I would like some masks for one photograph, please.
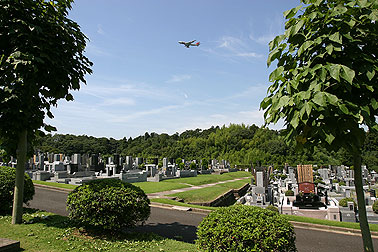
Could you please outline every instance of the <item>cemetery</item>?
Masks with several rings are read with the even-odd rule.
[[[354,191],[354,171],[346,166],[330,166],[326,168],[309,165],[299,165],[295,167],[286,166],[282,171],[269,167],[256,166],[251,169],[253,177],[255,181],[247,181],[232,188],[220,187],[198,189],[188,192],[169,195],[167,198],[180,200],[190,204],[206,206],[215,206],[230,205],[237,201],[237,203],[265,208],[271,205],[276,206],[281,214],[347,222],[358,222],[358,212],[355,205],[356,199]],[[139,183],[142,188],[146,186],[148,194],[161,190],[169,190],[183,188],[186,182],[194,186],[212,182],[204,174],[219,174],[236,171],[238,169],[232,169],[227,161],[212,160],[206,168],[195,160],[190,161],[182,160],[182,164],[176,164],[175,160],[164,157],[160,168],[157,159],[144,159],[140,157],[122,156],[115,154],[105,159],[98,155],[85,155],[75,154],[71,156],[50,153],[44,154],[38,153],[29,160],[26,171],[33,180],[65,184],[80,185],[85,182],[98,179],[115,178],[131,183]],[[378,179],[378,174],[374,171],[369,172],[367,168],[362,166],[368,219],[369,223],[378,224],[378,216],[373,210],[372,206],[376,200],[375,184]],[[251,185],[241,195],[232,191],[243,187],[247,182]],[[161,182],[158,187],[151,188],[146,182]],[[15,167],[17,161],[12,158],[9,163],[2,164]],[[355,199],[342,205],[338,202],[345,198]],[[202,195],[201,201],[197,198],[195,194]],[[173,185],[174,181],[179,183]],[[191,170],[190,167],[197,167]],[[196,179],[199,174],[203,174]]]
[[[298,165],[296,168],[287,166],[280,172],[271,168],[258,167],[253,171],[256,181],[256,185],[251,185],[245,196],[241,197],[238,201],[240,204],[259,206],[265,208],[271,205],[276,206],[282,214],[346,222],[358,222],[358,212],[356,208],[355,202],[357,202],[354,190],[354,171],[348,167],[344,166],[330,166],[327,168],[318,167],[310,165]],[[367,168],[362,166],[363,173],[364,187],[368,222],[374,224],[378,224],[378,214],[373,211],[373,204],[377,201],[376,196],[375,186],[378,179],[376,172],[369,172]],[[347,199],[345,205],[339,204],[343,199]]]
[[[238,171],[238,169],[231,169],[229,163],[224,160],[218,161],[214,159],[208,167],[203,167],[200,161],[198,165],[196,160],[188,161],[182,160],[182,163],[175,163],[174,159],[163,158],[162,167],[159,167],[158,158],[148,159],[144,159],[140,157],[134,157],[129,156],[123,157],[117,154],[103,159],[101,156],[96,154],[88,155],[74,154],[70,157],[63,154],[56,154],[50,153],[44,154],[38,153],[31,158],[27,164],[26,171],[33,180],[61,183],[66,184],[79,185],[85,182],[97,179],[116,178],[128,183],[145,182],[157,182],[176,178],[197,177],[197,174],[219,174]],[[0,161],[0,165],[12,167],[16,167],[16,159],[12,158],[9,162],[5,163]],[[194,166],[196,169],[189,169]]]

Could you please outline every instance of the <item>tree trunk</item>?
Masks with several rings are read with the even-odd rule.
[[[25,168],[27,149],[27,130],[23,130],[19,135],[17,153],[17,157],[16,176],[14,192],[13,210],[12,215],[12,224],[22,224],[23,204],[24,184]]]
[[[356,151],[353,155],[353,160],[355,180],[355,188],[357,196],[358,206],[359,219],[361,232],[363,241],[364,251],[367,252],[374,252],[372,240],[370,231],[367,219],[366,210],[365,199],[364,195],[363,186],[361,166],[361,153],[357,153]]]

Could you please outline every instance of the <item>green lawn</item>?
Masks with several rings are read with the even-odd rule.
[[[239,172],[235,172],[225,173],[221,175],[215,175],[211,174],[199,175],[196,177],[181,178],[177,179],[173,179],[165,181],[163,182],[172,183],[184,183],[194,185],[196,186],[205,184],[209,184],[221,181],[232,180],[236,178],[247,177],[252,177],[251,173],[243,171],[237,171]]]
[[[32,180],[34,184],[46,185],[56,187],[58,188],[73,189],[77,187],[77,185],[67,184],[53,182],[49,182],[36,180]]]
[[[168,183],[168,181],[162,181],[160,182],[143,182],[131,183],[134,185],[139,187],[146,193],[152,193],[166,191],[190,187],[189,185],[178,183]]]
[[[190,185],[200,185],[213,183],[221,181],[231,180],[236,178],[245,177],[250,177],[251,175],[250,173],[242,171],[227,173],[220,175],[199,175],[196,177],[183,178],[175,179],[171,179],[159,182],[138,182],[133,184],[139,187],[147,193],[153,193],[190,187]],[[59,188],[74,189],[77,185],[66,184],[51,182],[33,180],[33,184],[47,185]]]
[[[121,234],[113,234],[97,236],[85,234],[78,229],[70,226],[68,218],[40,211],[32,213],[29,209],[24,215],[24,219],[26,223],[18,225],[11,225],[11,216],[0,216],[0,237],[16,240],[20,241],[21,247],[24,251],[28,251],[32,252],[43,251],[55,252],[62,251],[147,251],[151,252],[160,251],[197,251],[195,245],[161,237],[152,233],[139,233],[133,232]]]
[[[348,228],[355,229],[360,229],[360,227],[359,223],[343,222],[328,220],[317,219],[308,217],[289,215],[285,215],[289,221],[294,221],[308,223],[324,225],[331,226]],[[370,230],[371,231],[378,231],[378,224],[369,224]]]
[[[219,196],[228,191],[231,189],[237,189],[250,182],[250,179],[243,179],[243,180],[226,183],[220,184],[215,185],[215,186],[198,189],[184,192],[177,193],[169,195],[170,196],[178,197],[178,198],[182,199],[186,202],[209,202],[215,199]]]

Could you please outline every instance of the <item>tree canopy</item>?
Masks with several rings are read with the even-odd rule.
[[[266,123],[275,123],[282,118],[285,123],[286,129],[285,133],[287,141],[295,144],[300,147],[312,147],[320,145],[330,150],[337,150],[343,147],[352,155],[355,173],[355,185],[357,194],[360,223],[364,244],[365,251],[373,251],[373,246],[367,221],[364,197],[362,185],[361,164],[362,147],[365,141],[366,133],[365,129],[372,131],[378,130],[376,119],[378,115],[378,45],[378,0],[302,0],[306,7],[299,6],[285,12],[284,16],[288,20],[285,25],[285,33],[275,38],[270,44],[270,53],[268,59],[268,66],[277,59],[277,68],[270,74],[269,79],[273,83],[268,90],[268,96],[261,102],[261,108],[266,110],[264,115]]]
[[[75,153],[84,154],[94,154],[111,155],[115,153],[137,157],[181,158],[187,160],[203,160],[208,161],[212,159],[226,159],[233,165],[239,165],[239,167],[246,167],[258,161],[263,165],[269,165],[274,164],[276,168],[283,167],[285,163],[295,166],[300,163],[323,165],[352,165],[352,158],[344,148],[337,151],[328,151],[320,146],[311,151],[305,149],[301,151],[295,151],[294,146],[285,144],[281,131],[270,130],[266,128],[260,128],[254,125],[250,126],[244,125],[230,125],[226,127],[214,127],[207,129],[188,130],[180,134],[169,135],[164,133],[160,134],[154,133],[152,137],[147,139],[142,136],[131,138],[124,138],[117,140],[113,138],[97,137],[82,135],[63,134],[47,135],[38,139],[40,143],[34,147],[36,151],[55,153],[63,153],[70,156]],[[368,132],[363,151],[363,162],[370,169],[378,170],[378,161],[376,157],[378,152],[378,132]]]
[[[49,132],[54,128],[43,123],[46,113],[50,118],[54,117],[49,109],[55,105],[59,99],[73,100],[69,90],[80,88],[80,82],[85,83],[84,75],[91,72],[90,68],[92,64],[83,54],[87,37],[81,32],[78,24],[67,17],[72,1],[17,0],[2,0],[0,5],[0,130],[1,146],[11,154],[16,156],[18,133],[27,128],[29,144],[33,140],[36,132],[42,127]]]
[[[10,155],[17,156],[17,162],[12,224],[21,223],[22,217],[23,179],[28,148],[31,155],[32,144],[37,134],[42,132],[41,128],[50,131],[56,129],[44,123],[45,114],[52,119],[51,106],[56,106],[58,100],[64,98],[68,101],[74,99],[69,91],[80,89],[80,82],[85,83],[84,75],[91,72],[91,62],[83,54],[86,44],[86,36],[81,32],[78,24],[66,17],[71,6],[73,0],[1,0],[0,5],[0,146]]]
[[[277,59],[277,67],[270,75],[270,81],[273,82],[268,91],[270,95],[264,99],[260,106],[265,110],[266,123],[275,123],[280,119],[284,119],[287,130],[286,139],[300,145],[307,146],[322,144],[328,148],[337,149],[342,147],[360,150],[364,140],[364,130],[360,127],[364,125],[370,130],[378,129],[376,118],[378,111],[378,62],[377,57],[378,25],[376,24],[378,16],[378,1],[330,0],[326,1],[314,0],[306,0],[302,2],[309,5],[303,9],[299,6],[283,13],[288,20],[285,26],[286,30],[284,34],[276,37],[270,44],[270,54],[268,60],[268,66]],[[300,10],[304,12],[300,15],[296,14]]]

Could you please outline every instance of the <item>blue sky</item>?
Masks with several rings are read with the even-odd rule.
[[[259,126],[263,125],[263,111],[259,111],[259,104],[266,94],[269,73],[274,70],[274,64],[268,69],[266,63],[269,41],[284,31],[284,23],[283,12],[300,4],[299,0],[241,0],[235,1],[215,0],[193,1],[165,0],[136,1],[120,0],[76,0],[70,13],[70,18],[77,22],[89,39],[86,50],[86,56],[94,63],[93,74],[86,77],[87,85],[83,85],[80,91],[73,93],[75,100],[70,102],[60,101],[57,108],[53,109],[54,119],[45,121],[58,129],[57,133],[112,137],[118,139],[125,137],[136,137],[147,132],[166,133],[171,134],[189,129],[206,128],[234,123],[255,124]],[[180,40],[188,41],[194,39],[201,42],[200,47],[192,47],[188,49],[176,42]]]

